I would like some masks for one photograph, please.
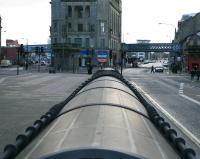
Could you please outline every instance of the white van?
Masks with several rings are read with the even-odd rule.
[[[10,60],[1,60],[1,65],[0,66],[3,67],[8,67],[12,65]]]

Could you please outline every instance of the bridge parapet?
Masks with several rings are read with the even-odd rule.
[[[181,51],[182,48],[180,44],[178,43],[156,43],[140,44],[127,44],[123,43],[122,46],[122,50],[126,52],[177,52]]]

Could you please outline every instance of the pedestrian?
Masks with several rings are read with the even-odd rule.
[[[152,65],[151,69],[151,73],[154,73],[154,66]]]
[[[25,69],[28,70],[28,62],[25,62]]]
[[[87,67],[88,71],[88,74],[92,74],[92,70],[93,68],[90,62]]]
[[[200,74],[200,69],[198,70],[196,76],[197,74],[197,80],[199,80]]]
[[[100,63],[100,67],[102,71],[103,68],[103,63]]]
[[[57,69],[60,73],[61,71],[61,64],[57,64]]]
[[[195,75],[195,71],[194,67],[192,67],[191,72],[191,80],[193,80]]]

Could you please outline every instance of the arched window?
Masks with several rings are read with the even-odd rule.
[[[90,6],[86,6],[85,11],[85,15],[86,17],[90,17]]]
[[[78,18],[83,18],[83,7],[81,6],[75,6],[75,17]]]
[[[70,6],[68,6],[68,17],[72,17],[72,7]]]

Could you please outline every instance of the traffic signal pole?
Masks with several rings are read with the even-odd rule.
[[[17,57],[17,75],[19,75],[19,52],[18,50]]]
[[[36,54],[39,56],[38,67],[38,72],[40,72],[41,58],[41,54],[45,53],[44,52],[44,48],[42,47],[36,47],[35,50]]]
[[[17,58],[17,75],[19,75],[19,65],[20,59],[20,55],[24,54],[24,45],[22,43],[18,49]]]

